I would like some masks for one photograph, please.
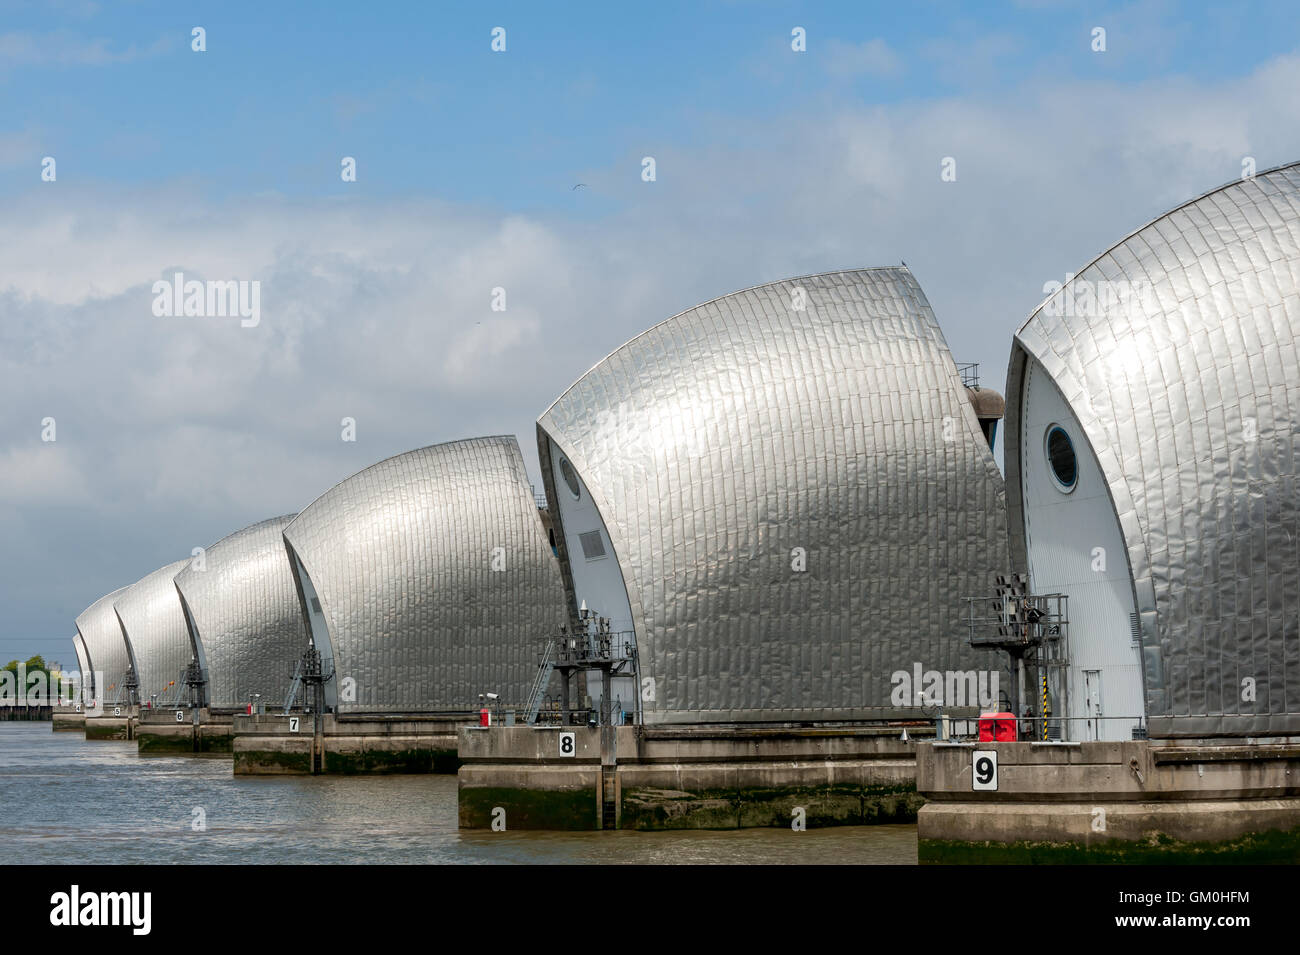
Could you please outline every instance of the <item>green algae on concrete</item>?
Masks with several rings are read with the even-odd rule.
[[[184,755],[207,756],[229,756],[233,751],[233,735],[229,733],[208,733],[201,727],[196,740],[193,732],[183,733],[165,733],[151,732],[146,729],[138,729],[136,735],[140,755]]]
[[[374,749],[340,752],[330,750],[327,745],[324,760],[324,772],[331,774],[353,775],[358,774],[455,774],[461,766],[456,749],[410,749],[394,750]]]
[[[1038,842],[963,842],[921,839],[917,857],[920,864],[1060,864],[1069,865],[1094,864],[1215,865],[1244,864],[1294,864],[1300,861],[1300,827],[1286,831],[1275,830],[1250,834],[1225,842],[1184,842],[1156,832],[1146,840],[1135,842],[1113,839],[1090,845]]]
[[[132,739],[128,720],[124,718],[102,719],[95,718],[85,720],[85,739],[90,740],[100,740],[123,741]]]
[[[205,733],[200,733],[198,755],[228,756],[233,753],[234,733]]]
[[[915,823],[923,798],[910,786],[835,785],[816,787],[747,788],[680,791],[643,787],[624,788],[619,828],[645,830],[791,827],[796,809],[804,809],[804,825],[809,828],[888,823]]]
[[[142,729],[137,731],[138,751],[140,755],[185,755],[192,754],[194,750],[194,742],[191,735],[169,734],[161,734]]]
[[[491,829],[496,808],[504,809],[504,824],[506,829],[592,830],[598,829],[597,806],[594,790],[590,788],[561,790],[503,787],[462,787],[459,791],[459,827],[469,829]]]
[[[234,752],[233,772],[237,775],[245,774],[250,775],[311,775],[311,753],[309,748],[298,751],[247,750]]]

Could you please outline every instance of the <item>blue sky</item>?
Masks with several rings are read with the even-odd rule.
[[[1287,3],[778,4],[774,3],[530,4],[0,3],[0,474],[0,662],[38,652],[65,659],[75,616],[97,598],[252,522],[300,509],[337,481],[390,454],[457,437],[514,432],[536,477],[534,421],[552,399],[610,350],[666,316],[739,288],[820,270],[908,262],[926,291],[957,360],[980,362],[986,384],[1002,388],[1011,337],[1043,292],[1154,216],[1238,176],[1248,155],[1262,168],[1300,159],[1300,20]],[[162,321],[150,313],[151,283],[179,268],[193,277],[261,282],[261,325]],[[358,441],[339,441],[341,417],[358,419]],[[489,310],[493,287],[509,289],[507,312]],[[341,157],[356,157],[358,182],[340,180]],[[41,443],[41,420],[57,418],[58,442]],[[942,157],[956,157],[957,181],[939,180]],[[656,157],[657,181],[641,181],[641,157]],[[206,29],[206,53],[190,50],[192,27]],[[41,182],[43,157],[56,158],[57,181]],[[806,29],[807,52],[790,50],[793,27]],[[506,28],[506,52],[490,50],[495,26]],[[1096,26],[1106,29],[1106,52],[1090,48]]]
[[[0,57],[7,129],[29,132],[45,152],[58,157],[64,176],[103,187],[181,179],[212,198],[265,192],[318,197],[342,193],[430,195],[508,210],[546,210],[580,217],[610,208],[600,197],[568,195],[571,185],[667,147],[707,143],[717,126],[743,119],[776,121],[793,112],[824,116],[845,105],[897,104],[1074,79],[1129,83],[1165,76],[1213,80],[1239,76],[1261,61],[1289,50],[1296,38],[1294,7],[1285,3],[1231,4],[1039,4],[755,3],[617,4],[316,4],[293,13],[283,4],[197,3],[66,4],[57,15],[45,4],[5,4],[5,31],[30,43],[28,55]],[[341,155],[356,155],[361,166],[357,187],[345,186],[336,173]],[[794,56],[789,43],[792,26],[807,30],[809,54]],[[490,51],[490,29],[507,29],[507,52]],[[1091,51],[1091,29],[1107,28],[1106,55]],[[191,27],[207,30],[207,52],[190,51]],[[25,188],[23,177],[6,176],[0,186],[7,193]],[[609,202],[632,201],[611,183]],[[859,48],[876,41],[875,56]]]

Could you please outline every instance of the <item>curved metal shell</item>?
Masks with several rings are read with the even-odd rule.
[[[143,704],[156,695],[162,700],[180,699],[184,694],[183,671],[195,656],[174,581],[175,576],[189,561],[181,560],[160,568],[130,587],[114,604],[135,664],[139,699]]]
[[[81,689],[79,701],[85,701],[93,698],[94,690],[94,683],[93,674],[89,662],[89,657],[85,647],[84,641],[79,633],[73,636],[74,650],[78,664],[79,679],[78,684]]]
[[[1097,258],[1033,312],[1016,336],[1009,370],[1006,459],[1014,554],[1026,562],[1020,397],[1029,373],[1046,372],[1081,425],[1104,476],[1124,540],[1140,625],[1141,661],[1150,734],[1156,736],[1300,732],[1300,514],[1297,510],[1296,462],[1300,461],[1300,165],[1290,165],[1227,185],[1160,217]],[[1141,290],[1141,294],[1096,296],[1092,288]],[[1087,295],[1088,308],[1065,307]]]
[[[612,353],[576,382],[538,420],[540,459],[571,599],[591,602],[575,579],[597,567],[607,531],[638,647],[644,717],[647,722],[878,718],[911,710],[895,701],[892,673],[936,669],[997,669],[995,656],[968,648],[963,598],[989,592],[993,574],[1008,568],[1003,483],[930,306],[908,268],[840,271],[777,282],[724,296],[666,320]],[[587,492],[596,508],[581,527],[564,511]]]
[[[267,699],[282,699],[292,679],[295,665],[308,645],[308,637],[282,533],[296,514],[263,521],[229,535],[205,550],[202,565],[190,560],[174,578],[192,638],[207,674],[208,705],[218,709],[239,707],[250,701],[255,694]]]
[[[96,601],[76,618],[76,626],[87,656],[86,665],[94,676],[93,691],[96,699],[103,703],[127,700],[123,684],[128,667],[132,664],[130,650],[114,607],[114,602],[130,588],[124,587],[102,597]]]
[[[341,482],[308,507],[283,530],[316,646],[334,658],[334,701],[341,711],[465,712],[477,707],[479,693],[496,692],[506,705],[523,705],[538,666],[541,639],[555,634],[565,621],[564,594],[554,557],[547,543],[516,439],[506,436],[470,439],[431,446],[386,459]]]

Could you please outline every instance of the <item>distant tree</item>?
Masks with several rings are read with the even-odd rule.
[[[29,673],[38,670],[44,671],[48,669],[42,655],[37,654],[28,659],[25,664],[25,668]]]

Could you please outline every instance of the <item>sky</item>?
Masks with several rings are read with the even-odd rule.
[[[927,294],[957,362],[979,362],[983,383],[1003,391],[1011,338],[1053,281],[1061,281],[1151,218],[1240,176],[1248,156],[1260,170],[1300,159],[1300,19],[1291,3],[1031,2],[974,5],[954,3],[355,4],[0,2],[0,663],[37,654],[69,664],[75,616],[99,597],[254,522],[301,509],[341,479],[391,454],[466,436],[516,434],[539,490],[534,421],[554,399],[611,350],[662,319],[733,290],[817,271],[907,263]],[[259,319],[156,315],[154,284],[179,272],[189,280],[258,282]],[[355,441],[342,441],[344,417],[355,420]]]

